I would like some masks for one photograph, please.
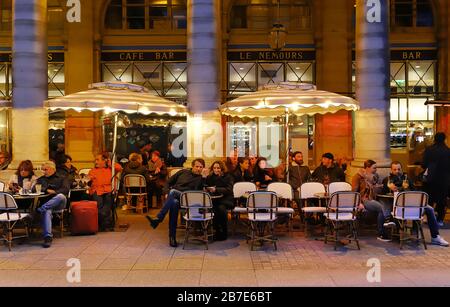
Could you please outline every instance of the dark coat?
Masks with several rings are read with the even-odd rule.
[[[253,180],[256,184],[258,182],[262,185],[267,185],[274,181],[274,176],[270,174],[268,170],[266,169],[255,168],[254,171],[254,176]],[[272,180],[265,180],[265,177],[266,175],[272,178]]]
[[[403,185],[403,181],[405,180],[405,174],[400,175],[402,176],[398,176],[391,174],[389,174],[389,176],[383,179],[382,184],[383,182],[383,188],[382,193],[385,194],[392,193],[392,192],[387,185],[388,185],[388,181],[390,180],[394,183],[397,188],[399,192],[405,191],[405,190],[402,185]],[[407,190],[413,191],[415,188],[411,179],[409,178],[408,177],[408,182],[409,186]]]
[[[41,200],[41,204],[46,202],[58,194],[62,194],[66,196],[67,197],[71,187],[69,179],[61,176],[56,173],[51,176],[47,177],[46,176],[42,176],[38,178],[36,184],[41,184],[42,186],[41,191],[46,192],[48,189],[53,190],[57,193],[55,194],[50,195],[44,199]],[[35,187],[33,187],[33,192],[36,192]]]
[[[230,174],[226,174],[222,176],[218,176],[214,174],[210,174],[206,179],[206,183],[208,186],[212,186],[216,187],[216,193],[221,195],[222,193],[223,197],[219,199],[218,198],[219,202],[225,202],[229,203],[228,207],[229,206],[233,204],[233,178]]]
[[[426,170],[428,167],[428,183],[433,186],[437,186],[445,188],[449,186],[450,182],[450,149],[444,144],[435,144],[425,149],[424,159],[423,163]]]
[[[311,173],[309,168],[306,166],[301,166],[295,163],[292,163],[289,167],[289,183],[292,187],[295,190],[299,188],[302,184],[309,181],[311,177]]]
[[[140,175],[144,176],[145,179],[147,184],[150,182],[150,178],[148,169],[144,166],[141,164],[137,162],[130,161],[125,167],[122,172],[121,179],[121,187],[123,187],[124,181],[125,176],[133,174],[134,175]]]
[[[234,183],[241,182],[248,182],[253,181],[253,177],[249,171],[245,171],[243,172],[239,166],[231,173]]]
[[[311,177],[315,180],[320,182],[323,183],[325,182],[325,178],[328,177],[329,179],[329,183],[334,182],[344,182],[345,180],[345,174],[343,170],[338,165],[334,164],[333,163],[333,167],[327,168],[326,167],[322,165],[316,168],[312,174]]]
[[[189,169],[184,169],[179,171],[175,174],[169,178],[163,190],[164,194],[168,193],[171,189],[175,189],[182,192],[186,191],[195,190],[203,190],[203,187],[206,183],[204,178],[200,175],[195,174]]]
[[[75,177],[77,176],[77,170],[73,165],[69,170],[65,165],[61,165],[63,166],[57,168],[57,174],[63,177],[68,178],[70,183],[71,187],[73,186],[75,181]]]

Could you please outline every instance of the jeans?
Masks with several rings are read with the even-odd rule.
[[[438,223],[436,218],[434,209],[430,206],[429,205],[424,208],[424,215],[426,215],[427,219],[428,225],[430,232],[432,238],[436,238],[439,234],[439,228]]]
[[[391,216],[390,208],[387,206],[377,201],[373,200],[368,200],[363,202],[365,209],[369,212],[376,213],[377,215],[377,227],[378,235],[385,235],[384,229],[383,225],[387,217]]]
[[[165,216],[169,211],[169,237],[176,237],[176,230],[177,226],[180,198],[182,192],[177,190],[173,189],[169,193],[167,199],[164,204],[160,211],[157,215],[158,220],[162,222]]]
[[[98,212],[98,217],[99,229],[102,231],[113,226],[112,223],[112,197],[111,193],[107,193],[101,195],[93,194],[92,199],[97,202]]]
[[[42,221],[43,237],[53,237],[52,232],[52,211],[58,211],[62,210],[66,208],[67,200],[66,196],[62,194],[58,194],[52,198],[41,206],[38,210],[42,216]]]

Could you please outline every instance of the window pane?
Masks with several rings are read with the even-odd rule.
[[[417,3],[417,19],[416,26],[421,27],[431,27],[434,25],[432,8],[428,0],[421,0],[423,1],[418,0]]]
[[[162,89],[162,65],[159,63],[134,63],[133,83],[135,83],[147,87],[153,94],[161,96],[163,92]]]
[[[103,80],[101,81],[113,81],[132,82],[132,68],[131,64],[125,63],[110,63],[106,64],[103,64],[102,67],[103,77],[102,75]]]
[[[140,6],[132,7],[128,6],[127,9],[127,24],[129,29],[145,29],[145,8]]]
[[[261,86],[267,84],[283,82],[284,80],[284,73],[283,64],[281,63],[260,63],[258,69],[258,86]]]
[[[256,63],[229,63],[229,93],[233,95],[239,95],[248,93],[257,89],[256,80]]]
[[[435,86],[434,63],[430,61],[415,61],[409,63],[408,72],[408,82],[409,80],[408,88],[409,92],[415,94],[431,94],[435,91]]]
[[[65,90],[65,81],[64,68],[64,64],[60,63],[59,64],[51,63],[49,64],[48,65],[48,97],[53,97],[64,96]]]
[[[172,12],[174,23],[174,28],[181,29],[186,29],[187,27],[187,10],[185,6],[176,6],[172,7]]]
[[[7,96],[6,93],[6,64],[0,64],[0,98]]]
[[[309,83],[314,83],[313,80],[313,74],[312,63],[288,63],[287,66],[287,79],[286,81],[298,82]]]
[[[396,26],[405,27],[412,27],[413,25],[413,6],[414,4],[412,0],[400,0],[395,2],[395,22]]]
[[[408,110],[409,120],[428,120],[427,115],[428,117],[428,109],[426,105],[425,106],[426,98],[420,98],[414,99],[416,98],[410,98],[409,101],[409,105]]]
[[[247,6],[240,6],[236,5],[232,7],[231,16],[231,28],[247,28]]]
[[[391,83],[390,81],[391,91],[391,95],[402,94],[406,93],[406,83],[405,85],[406,79],[405,65],[406,64],[402,63],[391,62],[390,67]]]
[[[108,8],[105,19],[106,28],[111,29],[121,29],[122,27],[122,6],[120,5],[110,5]]]
[[[185,97],[187,94],[186,90],[187,84],[187,63],[164,63],[164,91],[166,96],[173,97]]]

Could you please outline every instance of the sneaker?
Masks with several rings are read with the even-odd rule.
[[[383,225],[383,227],[395,227],[396,225],[394,221],[386,221]]]
[[[438,226],[441,228],[445,226],[443,221],[438,221]]]
[[[378,240],[385,242],[389,242],[393,240],[389,238],[385,235],[381,235],[377,237],[377,241]]]
[[[158,218],[153,218],[147,215],[146,217],[150,224],[153,229],[156,229],[158,226],[160,222]]]
[[[49,248],[51,246],[52,242],[52,237],[45,237],[44,240],[44,242],[42,246],[45,248]]]
[[[435,245],[446,246],[446,247],[449,246],[449,243],[445,240],[439,235],[435,238],[432,238],[431,240],[431,244]]]

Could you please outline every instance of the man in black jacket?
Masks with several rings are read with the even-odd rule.
[[[324,184],[328,184],[334,182],[345,182],[345,174],[343,170],[339,166],[334,163],[334,158],[333,154],[329,153],[322,154],[322,161],[321,166],[317,167],[312,174],[312,178]]]
[[[43,164],[42,169],[44,172],[44,176],[38,178],[36,184],[40,184],[42,186],[41,190],[49,195],[45,198],[41,200],[42,205],[37,210],[42,216],[42,224],[44,241],[43,245],[44,249],[50,247],[52,242],[52,211],[58,211],[66,208],[67,198],[70,188],[70,183],[68,178],[62,177],[56,174],[56,166],[54,162],[50,161]],[[35,186],[33,190],[35,193]]]
[[[185,191],[196,190],[202,190],[205,182],[204,176],[202,173],[205,166],[205,160],[198,158],[192,162],[192,170],[183,169],[171,177],[169,179],[163,191],[166,195],[168,191],[168,196],[162,208],[156,217],[146,216],[153,228],[155,228],[161,223],[168,212],[169,212],[169,242],[170,246],[175,247],[177,246],[176,237],[176,231],[178,219],[179,204],[181,193]]]
[[[427,169],[427,180],[425,188],[430,197],[430,204],[435,203],[438,215],[438,223],[440,227],[444,226],[444,221],[446,210],[446,201],[450,180],[450,149],[445,143],[446,135],[441,132],[435,134],[434,141],[436,142],[425,150],[423,164],[425,169]]]

